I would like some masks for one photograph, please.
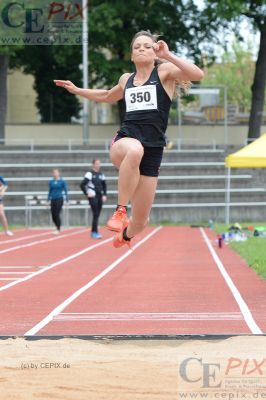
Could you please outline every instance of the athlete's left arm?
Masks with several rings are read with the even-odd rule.
[[[166,75],[165,78],[167,80],[192,81],[198,81],[202,79],[204,75],[204,72],[194,64],[191,63],[174,55],[173,53],[169,51],[168,45],[164,41],[160,40],[156,43],[154,43],[153,47],[155,52],[158,57],[168,61],[168,62],[160,65],[160,69],[164,71]]]

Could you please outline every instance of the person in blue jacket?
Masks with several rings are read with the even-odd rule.
[[[8,184],[6,180],[1,176],[0,177],[0,219],[2,223],[5,233],[9,236],[13,236],[13,233],[9,230],[8,226],[8,222],[5,214],[3,202],[3,198],[6,191],[8,187]]]
[[[50,207],[51,211],[52,219],[56,227],[55,234],[59,234],[61,229],[61,219],[60,215],[64,202],[64,198],[68,203],[68,192],[67,185],[64,179],[61,178],[59,169],[53,169],[53,179],[50,180],[49,183],[48,202],[50,202]]]

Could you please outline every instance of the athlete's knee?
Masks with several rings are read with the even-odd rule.
[[[111,161],[116,168],[119,168],[122,161],[125,156],[125,152],[121,150],[118,146],[118,148],[113,148],[113,145],[110,150],[109,156]]]
[[[134,167],[139,166],[144,153],[143,147],[140,145],[141,146],[136,146],[129,149],[126,155],[126,157],[132,167]]]

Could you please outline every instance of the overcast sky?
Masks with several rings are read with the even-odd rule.
[[[255,33],[253,32],[252,28],[249,23],[248,20],[243,20],[240,27],[240,31],[244,39],[244,43],[246,48],[248,47],[248,43],[252,43],[253,45],[253,53],[255,57],[257,56],[259,44],[260,36],[259,32]],[[227,36],[228,45],[229,51],[230,49],[230,44],[232,44],[235,38],[233,32],[232,34]],[[204,7],[204,0],[193,0],[196,5],[197,5],[199,9],[203,9]],[[220,56],[223,52],[223,48],[218,46],[217,48],[217,52]]]

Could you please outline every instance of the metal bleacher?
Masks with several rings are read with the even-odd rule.
[[[79,184],[86,171],[90,169],[91,160],[96,157],[102,160],[102,169],[106,176],[108,188],[108,201],[104,206],[101,218],[103,222],[107,219],[117,200],[117,172],[110,162],[107,148],[64,149],[56,148],[21,149],[17,148],[8,147],[0,150],[1,158],[0,175],[4,176],[9,182],[9,188],[5,198],[5,206],[10,222],[15,224],[38,225],[47,225],[49,221],[49,215],[46,203],[48,184],[53,168],[60,168],[62,175],[69,185],[70,204],[65,208],[64,215],[65,225],[83,225],[89,223],[90,215],[86,198],[81,192]],[[223,221],[225,213],[225,200],[226,174],[224,162],[225,154],[224,150],[213,147],[207,148],[192,147],[185,149],[175,149],[165,151],[154,205],[151,216],[151,222],[158,223],[163,221],[178,222],[202,222],[210,219]],[[265,177],[257,170],[234,170],[232,177],[231,199],[233,204],[231,211],[231,217],[236,221],[261,219],[266,208]]]

